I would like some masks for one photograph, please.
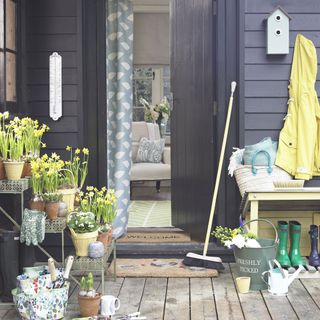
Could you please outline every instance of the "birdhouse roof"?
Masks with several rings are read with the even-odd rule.
[[[279,10],[283,12],[289,19],[290,20],[293,18],[285,11],[287,10],[284,10],[281,6],[277,6],[266,18],[267,20],[275,11]]]

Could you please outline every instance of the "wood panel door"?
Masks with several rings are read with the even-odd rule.
[[[214,118],[214,90],[215,40],[213,0],[171,0],[171,85],[173,96],[173,107],[171,127],[172,155],[172,224],[190,233],[193,239],[200,241],[204,241],[211,203],[215,163]]]

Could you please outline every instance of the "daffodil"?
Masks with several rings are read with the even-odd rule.
[[[71,147],[69,146],[67,146],[66,149],[66,151],[71,151]]]

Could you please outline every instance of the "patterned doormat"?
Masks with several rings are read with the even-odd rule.
[[[117,277],[151,277],[149,278],[158,277],[172,277],[176,278],[185,277],[195,278],[210,277],[218,277],[218,271],[214,269],[210,269],[184,266],[181,259],[121,259],[117,259],[116,267],[116,271]],[[113,275],[113,262],[110,267],[110,271]]]
[[[131,201],[129,208],[129,218],[128,227],[168,227],[172,226],[171,221],[171,201]]]

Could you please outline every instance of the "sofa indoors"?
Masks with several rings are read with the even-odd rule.
[[[130,184],[132,192],[132,182],[152,181],[156,181],[156,186],[158,193],[160,190],[160,185],[161,181],[167,180],[171,180],[170,146],[165,146],[164,149],[162,160],[160,163],[136,162],[140,139],[144,137],[150,140],[160,140],[160,133],[158,125],[151,123],[147,123],[143,121],[137,122],[132,122],[132,156],[131,179]]]

